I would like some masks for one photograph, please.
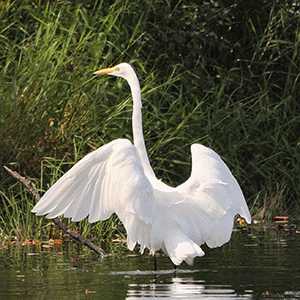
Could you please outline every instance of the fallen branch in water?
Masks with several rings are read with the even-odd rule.
[[[102,257],[106,254],[105,253],[102,248],[99,247],[92,243],[90,240],[83,238],[83,236],[78,233],[71,230],[62,222],[61,222],[59,218],[54,218],[52,220],[56,226],[60,228],[63,232],[67,234],[74,240],[86,246],[98,254]],[[15,178],[25,186],[27,190],[31,193],[36,201],[36,202],[40,200],[40,196],[33,184],[29,179],[22,176],[17,172],[12,170],[4,165],[4,168],[11,176]]]

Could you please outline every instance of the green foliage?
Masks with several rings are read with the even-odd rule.
[[[278,210],[299,208],[299,181],[300,165],[299,142],[300,123],[299,104],[299,45],[300,39],[299,24],[300,16],[297,2],[289,1],[204,1],[106,1],[1,1],[0,6],[0,165],[14,164],[17,169],[31,177],[38,178],[46,156],[48,163],[55,162],[43,175],[41,190],[46,189],[50,182],[86,153],[115,138],[124,137],[131,138],[131,101],[125,81],[108,78],[93,78],[91,74],[97,68],[127,61],[133,64],[141,79],[143,99],[144,133],[151,162],[157,175],[173,186],[185,180],[189,173],[190,143],[199,142],[214,148],[223,157],[237,177],[254,212],[266,206]],[[13,181],[1,170],[1,206],[2,227],[12,214],[16,217],[9,226],[16,229],[16,224],[22,223],[30,231],[32,201],[25,193],[9,187]]]

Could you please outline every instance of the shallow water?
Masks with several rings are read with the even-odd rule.
[[[259,298],[270,299],[277,299],[281,298],[290,299],[300,298],[300,234],[273,230],[264,232],[234,232],[231,242],[221,248],[215,249],[205,249],[206,256],[197,258],[193,267],[183,265],[175,272],[168,258],[163,256],[158,257],[158,272],[153,272],[153,259],[148,256],[130,255],[126,254],[109,256],[101,260],[87,250],[83,250],[73,245],[67,244],[60,248],[34,252],[34,247],[12,247],[0,250],[0,299],[148,299],[255,299]]]

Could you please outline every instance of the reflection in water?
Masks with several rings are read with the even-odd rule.
[[[200,280],[196,280],[192,278],[179,278],[175,277],[168,283],[160,283],[138,284],[128,284],[128,290],[126,299],[131,300],[144,298],[151,299],[168,299],[166,298],[175,299],[212,299],[218,297],[224,299],[252,299],[251,291],[248,291],[248,293],[243,295],[238,295],[235,291],[231,286],[223,285],[206,285],[204,281]]]
[[[292,232],[272,231],[262,232],[234,232],[231,242],[221,248],[206,250],[207,255],[196,260],[194,267],[187,269],[187,265],[183,265],[174,273],[169,258],[162,256],[158,257],[158,263],[159,271],[153,271],[153,261],[151,256],[140,256],[112,255],[101,261],[89,251],[80,249],[72,244],[65,243],[60,249],[48,249],[42,250],[31,247],[12,247],[0,250],[0,299],[10,300],[19,299],[63,299],[103,299],[107,300],[122,299],[254,299],[262,298],[267,299],[300,299],[300,262],[299,258],[300,242],[300,235]]]

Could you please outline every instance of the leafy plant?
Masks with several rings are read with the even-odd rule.
[[[128,88],[124,81],[107,78],[93,79],[92,72],[101,66],[106,66],[125,61],[132,63],[137,70],[142,84],[144,131],[151,162],[157,175],[171,185],[177,185],[189,176],[190,143],[199,142],[214,148],[222,156],[238,179],[255,214],[267,204],[270,211],[287,210],[295,214],[299,209],[299,181],[300,165],[299,138],[300,126],[298,97],[299,93],[299,24],[300,16],[297,1],[261,1],[257,2],[233,1],[154,1],[143,0],[138,2],[114,0],[110,1],[2,1],[0,8],[0,165],[12,164],[23,174],[35,179],[43,191],[76,161],[90,151],[115,138],[122,137],[131,138],[131,101]],[[46,230],[44,221],[38,221],[29,213],[33,203],[26,193],[0,169],[1,208],[1,232],[27,232],[26,236],[35,235],[30,225],[37,222],[39,230]],[[109,231],[119,234],[119,228],[116,222],[91,227],[84,222],[79,225],[84,232],[113,238]]]

